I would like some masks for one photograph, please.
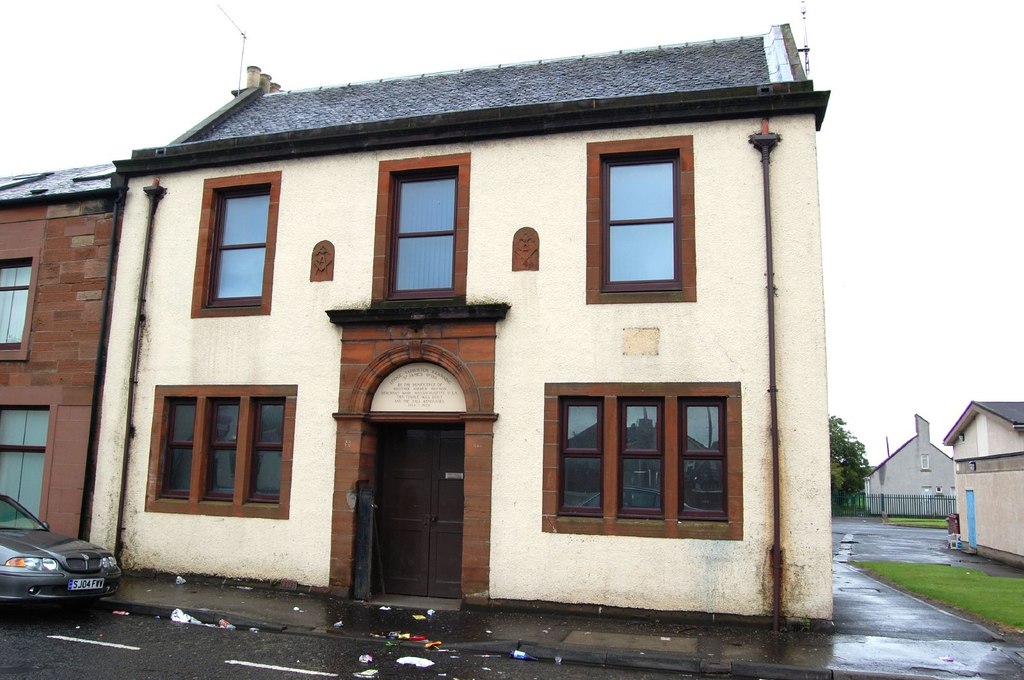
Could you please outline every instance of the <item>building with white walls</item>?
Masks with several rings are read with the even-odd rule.
[[[788,26],[760,36],[285,92],[257,69],[233,101],[166,147],[140,150],[115,165],[130,182],[113,323],[101,446],[92,538],[118,544],[126,566],[293,582],[359,596],[384,592],[486,601],[539,601],[756,617],[830,619],[832,598],[825,346],[815,140],[828,100],[803,74]]]
[[[943,443],[953,447],[956,467],[957,502],[960,518],[960,532],[964,546],[985,556],[1024,568],[1024,506],[1020,501],[1021,491],[1024,487],[1024,402],[972,401],[946,436]]]

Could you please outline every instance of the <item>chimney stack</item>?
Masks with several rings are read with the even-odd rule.
[[[255,88],[260,86],[261,74],[261,69],[257,66],[247,66],[247,75],[245,87],[247,89]]]

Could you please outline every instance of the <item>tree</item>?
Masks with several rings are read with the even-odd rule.
[[[833,494],[855,494],[864,492],[864,479],[870,474],[871,468],[866,459],[864,445],[847,430],[847,425],[844,420],[836,416],[829,416],[829,423],[831,464],[831,489]]]

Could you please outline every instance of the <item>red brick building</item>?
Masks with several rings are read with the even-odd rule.
[[[116,249],[117,189],[112,187],[113,167],[105,165],[0,178],[0,492],[14,497],[61,533],[79,535],[87,488],[90,492],[94,452],[90,445],[99,384],[95,377],[103,369],[103,358],[99,350],[103,343],[111,252]]]

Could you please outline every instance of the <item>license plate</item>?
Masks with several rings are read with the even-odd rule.
[[[104,578],[94,578],[92,579],[71,579],[68,583],[68,591],[100,589],[104,586]]]

